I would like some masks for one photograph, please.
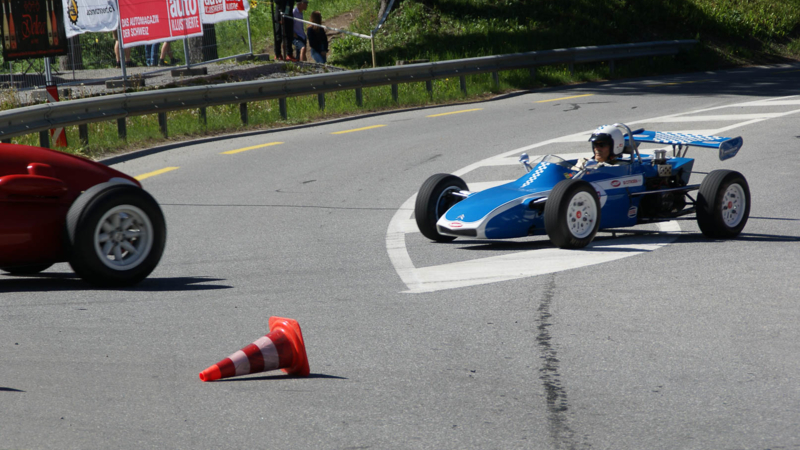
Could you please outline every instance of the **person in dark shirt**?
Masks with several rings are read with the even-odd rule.
[[[309,21],[317,25],[309,25],[307,31],[308,45],[312,59],[318,63],[323,64],[327,63],[328,42],[325,30],[320,26],[322,21],[321,13],[318,11],[312,11]]]

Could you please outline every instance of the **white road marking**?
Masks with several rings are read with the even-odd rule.
[[[416,197],[414,193],[396,212],[389,224],[386,237],[386,246],[390,259],[402,281],[406,284],[408,293],[421,293],[505,281],[573,269],[612,261],[626,257],[656,250],[675,241],[681,230],[676,221],[658,224],[658,234],[597,240],[584,250],[563,250],[555,248],[546,248],[420,268],[414,266],[405,243],[406,234],[419,232],[412,217]],[[627,124],[635,129],[634,125],[644,123],[671,122],[679,123],[716,120],[738,122],[719,129],[679,131],[685,133],[709,135],[719,135],[728,130],[800,112],[800,109],[781,113],[705,116],[697,114],[728,108],[800,105],[800,96],[791,96],[720,106],[631,122]],[[459,177],[481,167],[519,164],[517,155],[533,150],[561,143],[586,142],[593,131],[592,129],[518,148],[474,163],[454,172]],[[478,191],[509,181],[468,182],[469,190]],[[562,155],[566,160],[588,156],[588,148],[586,153]]]

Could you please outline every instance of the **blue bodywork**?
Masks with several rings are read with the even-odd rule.
[[[570,178],[582,179],[592,184],[600,198],[601,212],[600,229],[629,227],[648,219],[664,219],[664,215],[643,218],[641,204],[644,198],[657,198],[656,204],[661,205],[661,196],[678,192],[681,197],[692,188],[687,186],[695,159],[680,156],[683,146],[693,146],[718,148],[720,161],[735,156],[742,144],[742,139],[639,130],[633,133],[635,141],[672,144],[674,157],[658,160],[652,155],[632,155],[624,157],[616,164],[599,166],[590,162],[582,172],[575,169],[576,160],[565,160],[553,155],[545,156],[523,176],[512,182],[474,193],[470,192],[461,193],[467,197],[452,206],[437,222],[438,232],[443,235],[490,239],[503,239],[545,234],[544,206],[550,192],[558,182]],[[675,217],[682,215],[683,211],[666,210]],[[669,174],[659,173],[659,166]],[[678,203],[681,210],[686,204]]]

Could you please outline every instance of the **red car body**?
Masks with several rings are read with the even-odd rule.
[[[84,158],[42,148],[10,144],[0,144],[0,267],[55,263],[66,261],[68,257],[68,248],[65,237],[65,224],[68,210],[78,196],[91,187],[116,178],[127,183],[132,183],[141,188],[141,184],[133,178],[116,170]]]

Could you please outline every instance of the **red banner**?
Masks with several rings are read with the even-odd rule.
[[[123,47],[128,47],[174,40],[186,37],[202,36],[201,14],[199,0],[119,0]]]

